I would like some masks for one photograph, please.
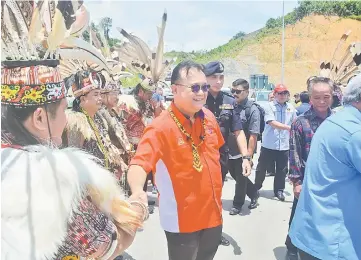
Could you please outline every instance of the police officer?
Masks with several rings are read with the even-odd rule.
[[[246,136],[248,147],[248,155],[252,157],[256,150],[258,137],[261,133],[261,113],[257,105],[252,101],[248,99],[249,93],[249,84],[246,80],[239,78],[232,83],[232,89],[231,91],[238,105],[235,110],[240,113],[240,117],[243,125],[243,130]],[[229,146],[229,172],[236,182],[235,190],[235,194],[233,202],[233,206],[229,213],[231,215],[238,215],[241,211],[241,209],[245,201],[246,194],[252,201],[247,208],[251,209],[257,208],[258,204],[259,193],[255,186],[248,177],[245,177],[242,173],[242,169],[241,165],[242,157],[236,144],[234,135],[230,135],[228,140]]]
[[[218,61],[214,61],[204,65],[204,72],[207,78],[207,81],[210,86],[206,103],[206,107],[214,114],[218,122],[224,139],[226,143],[220,148],[220,159],[223,182],[228,172],[228,154],[229,150],[227,142],[229,135],[233,133],[236,137],[237,143],[244,160],[243,159],[242,165],[244,176],[249,176],[251,172],[250,157],[248,155],[246,138],[242,128],[242,122],[240,116],[234,110],[236,103],[232,95],[225,92],[221,91],[224,81],[224,67],[222,63]],[[227,246],[231,243],[222,236],[221,244]]]

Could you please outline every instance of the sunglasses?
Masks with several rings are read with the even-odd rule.
[[[197,84],[198,83],[188,86],[190,85],[185,85],[176,83],[175,85],[186,86],[184,87],[190,88],[193,93],[198,93],[201,89],[204,92],[208,92],[209,88],[210,90],[210,85],[208,84],[201,84],[203,85]]]
[[[233,94],[237,93],[235,94],[240,94],[244,91],[246,90],[243,90],[233,89],[232,88],[231,93]]]

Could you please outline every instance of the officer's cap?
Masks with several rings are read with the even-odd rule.
[[[224,66],[221,62],[217,61],[213,61],[211,62],[210,62],[205,65],[204,66],[204,72],[206,76],[208,76],[218,74],[223,74],[224,70]]]

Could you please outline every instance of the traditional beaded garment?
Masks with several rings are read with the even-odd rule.
[[[145,128],[154,118],[154,110],[150,102],[145,102],[134,96],[129,96],[121,95],[120,98],[120,105],[119,105],[121,117],[124,119],[125,130],[131,144],[136,145],[138,144],[143,134]]]

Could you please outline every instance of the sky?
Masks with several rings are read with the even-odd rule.
[[[161,20],[164,10],[167,10],[168,18],[165,33],[165,50],[190,51],[208,50],[219,46],[226,43],[235,35],[241,31],[249,33],[259,29],[263,27],[269,18],[276,18],[282,15],[282,1],[188,1],[128,1],[102,0],[96,1],[85,1],[85,4],[90,13],[91,20],[97,23],[103,17],[108,17],[112,18],[113,27],[110,33],[111,37],[120,38],[120,33],[115,29],[119,27],[138,36],[142,39],[153,49],[157,43],[157,26],[161,25]],[[298,5],[296,0],[285,0],[285,13],[289,13]]]

